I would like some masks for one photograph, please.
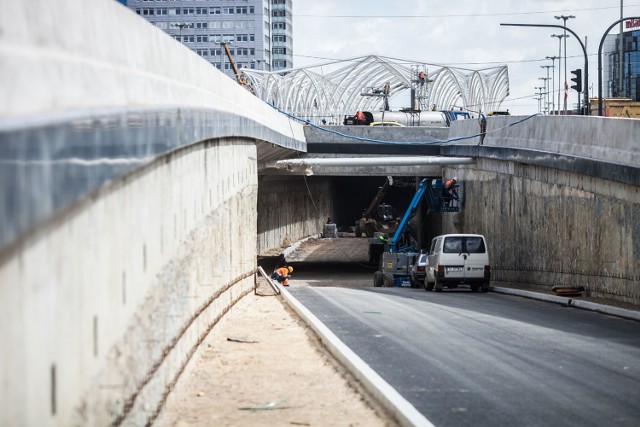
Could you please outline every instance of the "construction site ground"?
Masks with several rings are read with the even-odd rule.
[[[324,348],[316,336],[287,305],[280,296],[274,296],[269,284],[261,278],[257,292],[263,296],[250,294],[237,303],[209,335],[194,356],[189,374],[182,378],[156,421],[157,426],[390,426],[396,425],[356,381]],[[343,283],[352,286],[372,286],[371,276],[364,270],[359,272],[350,267],[337,271],[333,268],[304,271],[298,262],[305,261],[305,265],[343,263],[347,256],[365,266],[367,256],[367,239],[333,239],[307,241],[289,258],[297,267],[289,286],[338,286]]]
[[[359,384],[325,349],[314,333],[288,306],[281,296],[275,296],[265,279],[258,279],[258,295],[250,294],[237,303],[209,335],[193,358],[190,373],[180,380],[155,424],[161,426],[391,426],[396,425]],[[294,266],[293,278],[289,281],[291,287],[316,286],[372,287],[375,266],[368,262],[368,239],[351,237],[332,239],[311,239],[302,243],[296,251],[287,256],[287,263]],[[579,299],[636,310],[637,306],[584,296]],[[537,289],[519,286],[519,289],[545,293]]]

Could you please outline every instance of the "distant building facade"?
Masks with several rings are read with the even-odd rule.
[[[628,98],[636,102],[640,101],[640,51],[638,43],[638,39],[640,39],[640,20],[628,20],[623,23],[623,34],[611,34],[607,36],[603,45],[603,93],[604,97],[613,98]],[[620,57],[620,43],[622,43],[623,51],[622,59]],[[622,80],[620,80],[620,63],[623,68]]]
[[[293,50],[292,25],[292,0],[126,0],[126,5],[138,14],[169,34],[228,75],[233,77],[233,71],[222,47],[221,43],[227,43],[237,67],[273,71],[292,67]]]

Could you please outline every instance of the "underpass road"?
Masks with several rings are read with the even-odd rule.
[[[555,304],[493,293],[472,293],[466,290],[452,290],[438,293],[406,288],[376,288],[292,287],[290,292],[418,410],[437,426],[640,426],[640,323]]]

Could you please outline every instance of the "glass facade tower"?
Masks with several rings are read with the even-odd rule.
[[[638,47],[638,40],[640,37],[640,28],[636,29],[634,28],[630,31],[626,31],[621,34],[614,34],[607,37],[603,46],[603,84],[606,89],[604,97],[630,98],[634,101],[640,101],[640,50]],[[620,59],[620,43],[622,43],[623,51],[623,55]],[[620,82],[620,63],[623,68],[622,79]]]

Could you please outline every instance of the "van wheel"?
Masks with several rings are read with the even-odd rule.
[[[434,279],[434,281],[433,290],[436,292],[442,292],[443,288],[443,284],[438,280],[437,275]]]
[[[426,291],[432,291],[434,287],[434,284],[429,282],[428,282],[427,278],[425,278],[424,283],[424,287]]]
[[[482,285],[482,292],[488,292],[490,289],[490,283],[487,282]]]
[[[471,284],[470,287],[472,292],[478,292],[479,289],[479,285],[475,284]]]

